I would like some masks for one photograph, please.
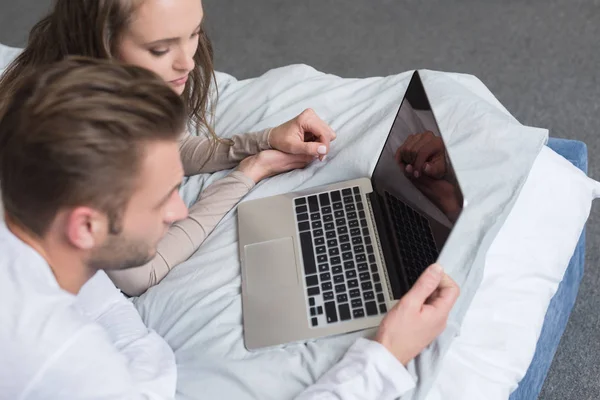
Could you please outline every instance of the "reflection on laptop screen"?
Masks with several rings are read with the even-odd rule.
[[[407,90],[373,174],[372,182],[388,233],[388,242],[395,250],[385,259],[389,265],[391,256],[395,267],[404,271],[398,275],[407,276],[405,283],[410,287],[426,267],[436,261],[443,246],[462,209],[463,197],[433,113],[419,75],[415,71]]]

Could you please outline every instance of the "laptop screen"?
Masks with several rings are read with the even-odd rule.
[[[388,270],[395,270],[402,289],[400,295],[411,286],[425,268],[436,261],[463,207],[463,196],[448,154],[418,72],[413,75],[373,173],[372,182],[376,199],[376,219]]]

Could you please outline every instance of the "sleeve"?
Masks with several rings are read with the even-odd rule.
[[[221,170],[233,168],[242,160],[247,157],[271,148],[269,142],[270,128],[262,131],[233,136],[232,138],[219,141],[214,141],[207,137],[195,136],[186,132],[180,140],[180,153],[185,175],[187,176],[202,173],[209,173]]]
[[[224,216],[228,212],[254,187],[254,182],[240,171],[234,171],[226,177],[211,184],[200,195],[196,203],[191,207],[187,218],[174,224],[169,230],[166,236],[159,242],[156,255],[153,260],[144,266],[124,270],[106,271],[115,284],[125,293],[131,296],[137,296],[142,294],[150,287],[155,285],[163,279],[172,268],[186,260],[195,252]]]
[[[65,343],[53,356],[30,386],[24,398],[31,399],[53,398],[86,399],[174,399],[176,390],[176,369],[175,356],[166,341],[145,326],[133,304],[118,291],[103,271],[99,271],[82,289],[77,297],[76,307],[89,321],[70,338],[65,338]]]
[[[391,400],[396,399],[415,387],[415,381],[402,364],[380,344],[374,341],[361,338],[356,341],[339,363],[330,370],[315,383],[298,396],[295,400],[364,400],[368,399]]]

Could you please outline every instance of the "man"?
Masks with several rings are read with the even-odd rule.
[[[175,396],[176,370],[174,354],[165,341],[145,326],[131,303],[114,286],[103,271],[139,266],[153,257],[158,242],[172,222],[185,218],[187,211],[177,191],[183,175],[177,139],[185,124],[185,110],[180,98],[153,73],[134,67],[82,59],[60,62],[30,76],[21,83],[0,123],[0,186],[5,209],[5,225],[0,225],[0,355],[0,399],[169,399]],[[449,312],[458,295],[458,287],[435,265],[427,270],[412,290],[387,314],[374,340],[358,339],[338,365],[300,395],[299,399],[395,398],[415,385],[404,366],[444,329]]]

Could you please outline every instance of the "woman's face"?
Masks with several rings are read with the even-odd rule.
[[[120,61],[145,68],[154,72],[164,79],[179,94],[183,93],[189,74],[195,66],[194,57],[198,46],[200,27],[203,17],[202,4],[200,0],[143,0],[133,16],[129,25],[121,37],[117,55]]]

